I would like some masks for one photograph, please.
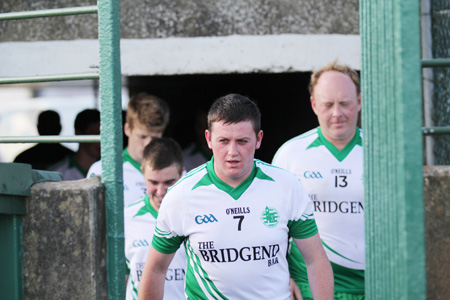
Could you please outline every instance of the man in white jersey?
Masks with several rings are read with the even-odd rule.
[[[335,299],[351,300],[364,299],[365,242],[364,227],[363,155],[361,130],[357,126],[358,114],[361,108],[360,87],[358,74],[350,68],[334,62],[312,73],[310,86],[311,102],[312,108],[318,118],[320,126],[288,141],[279,149],[274,158],[273,164],[290,171],[300,179],[314,204],[314,212],[321,239],[333,269],[335,282]],[[304,261],[294,244],[288,257],[291,276],[300,289],[304,299],[311,299],[310,291]]]
[[[204,132],[207,142],[213,153],[211,161],[191,171],[169,190],[160,209],[152,245],[141,282],[139,299],[162,299],[165,273],[173,255],[182,243],[186,245],[187,263],[185,292],[188,299],[281,299],[286,300],[290,298],[288,265],[286,256],[289,235],[293,237],[306,260],[314,299],[333,299],[333,281],[331,268],[318,235],[310,200],[303,187],[296,177],[284,170],[254,159],[255,150],[260,147],[263,135],[260,125],[260,112],[255,103],[243,96],[232,94],[220,98],[213,103],[208,115],[208,129]]]
[[[169,121],[169,108],[167,103],[163,100],[155,96],[150,95],[143,93],[132,96],[129,102],[124,127],[125,134],[128,138],[128,145],[123,152],[123,174],[124,196],[124,207],[145,196],[145,184],[143,175],[141,169],[141,164],[144,147],[150,142],[153,137],[161,137]],[[92,165],[88,172],[87,177],[96,176],[101,176],[102,172],[101,160]]]
[[[179,145],[173,139],[165,138],[154,138],[145,148],[143,153],[142,168],[145,180],[147,194],[145,197],[125,208],[124,218],[125,230],[125,254],[127,265],[128,276],[126,292],[126,300],[138,299],[139,284],[150,247],[158,213],[162,200],[166,193],[168,188],[174,184],[181,177],[183,170],[183,160],[182,151]],[[165,292],[164,299],[174,300],[181,299],[185,299],[184,290],[184,283],[186,264],[186,255],[183,247],[180,247],[176,253],[168,269],[165,279]]]

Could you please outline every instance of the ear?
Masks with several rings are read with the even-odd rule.
[[[310,100],[311,106],[315,114],[317,115],[317,107],[314,99],[311,95]]]
[[[358,102],[358,111],[362,110],[361,109],[361,92],[358,96],[357,100]]]
[[[124,132],[127,137],[129,137],[131,133],[131,129],[128,123],[126,122],[124,125]]]
[[[263,132],[264,131],[260,130],[257,135],[257,140],[255,149],[259,149],[261,145],[263,136]]]
[[[206,130],[205,131],[205,138],[207,142],[209,149],[212,149],[211,134],[211,133],[208,129]]]

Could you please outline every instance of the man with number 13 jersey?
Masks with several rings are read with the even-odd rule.
[[[364,270],[365,254],[364,249],[365,245],[364,234],[364,204],[362,200],[363,190],[363,171],[362,164],[363,160],[362,133],[358,128],[355,135],[344,151],[339,152],[324,138],[319,127],[303,134],[287,142],[279,151],[274,160],[274,164],[290,171],[300,179],[308,192],[313,203],[314,213],[322,242],[329,259],[335,269],[339,266],[341,271],[345,271],[342,278],[337,277],[341,273],[335,271],[335,279],[336,291],[338,290],[339,280],[345,281],[342,285],[349,285],[346,281],[350,282],[356,278],[364,280],[361,270]],[[300,264],[299,268],[305,268],[297,249],[294,246],[291,254],[294,258],[289,263]],[[307,283],[306,270],[299,272],[298,268],[291,268],[291,277],[301,277]],[[301,163],[296,162],[301,158]],[[346,279],[345,274],[349,275]]]
[[[359,79],[355,71],[346,66],[339,65],[334,62],[312,73],[310,88],[312,108],[317,116],[320,126],[288,141],[279,149],[272,163],[291,172],[298,177],[309,194],[313,203],[315,216],[321,239],[334,271],[335,289],[335,299],[356,300],[364,298],[364,274],[365,264],[363,163],[362,132],[356,125],[361,105]],[[306,271],[302,257],[296,247],[292,247],[289,262],[291,276],[300,288],[304,299],[311,299]]]

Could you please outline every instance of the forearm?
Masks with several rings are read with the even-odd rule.
[[[139,300],[163,300],[165,275],[166,274],[152,270],[145,268],[141,280],[139,287],[138,296]]]
[[[307,267],[308,278],[309,284],[313,299],[318,300],[326,300],[334,298],[334,281],[332,269],[330,264],[326,256],[325,259],[321,259],[316,261]]]
[[[330,263],[322,245],[319,235],[317,233],[312,237],[300,240],[293,238],[304,259],[307,269],[309,285],[314,300],[332,300],[334,297],[334,283],[333,272]]]
[[[152,247],[151,247],[145,264],[144,269],[140,283],[139,287],[138,296],[140,300],[163,300],[164,291],[165,279],[168,267],[170,263],[173,258],[174,254],[164,254],[159,252]]]

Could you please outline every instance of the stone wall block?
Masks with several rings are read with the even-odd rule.
[[[106,299],[107,292],[106,283],[106,229],[104,203],[105,205],[104,188],[97,177],[78,181],[48,182],[39,183],[32,186],[31,195],[27,200],[27,213],[23,220],[23,259],[25,299]]]

